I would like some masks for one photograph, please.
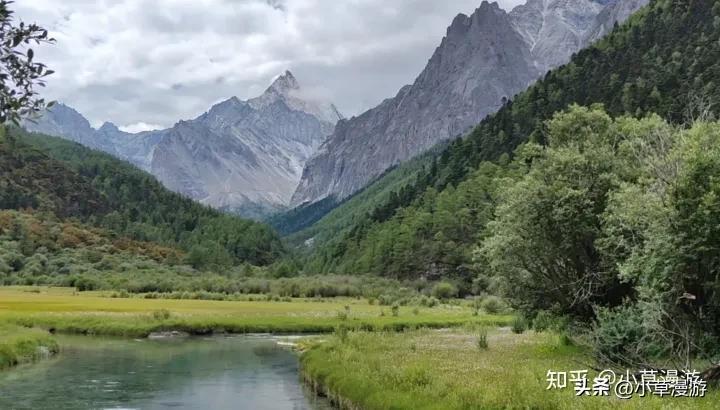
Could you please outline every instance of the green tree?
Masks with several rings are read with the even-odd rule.
[[[612,142],[616,137],[616,128],[612,120],[598,107],[591,109],[573,106],[568,112],[558,114],[547,124],[549,145],[542,157],[535,158],[528,173],[516,183],[507,187],[501,194],[495,220],[489,224],[489,235],[481,245],[491,271],[503,277],[508,298],[517,307],[529,313],[544,310],[586,318],[594,317],[593,304],[619,304],[628,292],[627,286],[619,282],[615,271],[604,263],[595,243],[602,233],[601,215],[605,208],[608,193],[615,188],[624,166]]]
[[[21,118],[29,116],[45,108],[46,104],[44,99],[38,97],[35,87],[44,85],[44,78],[53,73],[42,63],[35,61],[35,51],[28,45],[55,42],[48,35],[48,31],[35,24],[15,23],[13,16],[13,11],[9,9],[12,1],[1,0],[0,5],[0,125],[9,121],[18,124]]]

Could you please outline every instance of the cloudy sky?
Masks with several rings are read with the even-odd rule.
[[[277,74],[289,68],[309,94],[334,102],[346,116],[357,114],[394,95],[402,85],[412,82],[425,65],[455,15],[462,12],[468,14],[480,5],[480,0],[98,0],[16,0],[17,17],[28,22],[36,22],[49,29],[57,41],[55,45],[38,50],[38,58],[56,71],[44,92],[46,97],[64,102],[80,111],[97,127],[107,119],[131,131],[170,126],[180,119],[194,118],[214,103],[232,96],[246,99],[260,94]],[[499,0],[501,7],[510,9],[524,0]]]

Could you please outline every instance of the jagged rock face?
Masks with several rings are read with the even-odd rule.
[[[572,54],[611,30],[615,21],[622,21],[649,0],[531,0],[507,14],[497,4],[485,2],[469,17],[461,14],[454,19],[446,35],[423,71],[413,84],[403,87],[395,97],[384,101],[378,106],[352,119],[339,122],[334,132],[306,164],[301,181],[292,199],[292,206],[316,202],[327,197],[343,199],[362,188],[390,167],[419,154],[436,144],[464,133],[501,106],[504,97],[510,98],[527,87],[549,69],[568,61]]]
[[[121,131],[114,124],[106,122],[97,130],[93,129],[88,120],[75,110],[63,104],[56,104],[48,110],[40,117],[33,120],[24,122],[23,126],[29,131],[68,139],[94,149],[104,151],[124,160],[128,161],[145,170],[149,170],[149,166],[152,150],[159,140],[160,134],[147,132],[136,134],[132,134]]]
[[[539,72],[543,73],[568,61],[574,52],[586,46],[588,37],[595,27],[595,20],[605,6],[595,1],[589,0],[531,0],[524,5],[518,6],[510,12],[511,19],[515,29],[523,38],[527,44],[533,56],[533,60]]]
[[[95,131],[87,120],[79,113],[73,109],[63,104],[56,104],[41,116],[24,122],[23,127],[32,132],[42,133],[48,135],[62,137],[96,149],[100,149],[97,141],[95,141]]]
[[[234,98],[213,106],[209,112],[192,121],[181,122],[167,132],[155,149],[151,170],[166,186],[216,208],[248,211],[256,207],[272,209],[287,206],[300,178],[305,162],[332,131],[337,120],[341,118],[334,106],[327,104],[315,104],[299,99],[295,94],[301,91],[291,73],[287,73],[275,81],[262,96],[245,102]]]
[[[460,15],[455,18],[446,35],[423,71],[412,86],[404,87],[396,96],[356,118],[339,123],[334,134],[309,163],[293,200],[294,204],[317,200],[330,195],[346,197],[359,189],[385,169],[430,148],[439,141],[461,135],[488,113],[497,109],[503,97],[510,97],[507,91],[525,88],[536,76],[524,68],[530,57],[522,39],[513,29],[508,15],[495,4],[484,3],[478,11],[471,16]],[[496,67],[507,67],[502,72],[496,72]]]
[[[335,124],[342,117],[333,105],[304,98],[303,91],[292,74],[286,71],[259,97],[246,101],[233,97],[212,107],[208,112],[193,120],[181,121],[170,129],[132,134],[121,131],[109,122],[96,130],[77,112],[67,107],[54,108],[35,124],[25,124],[27,129],[74,140],[90,147],[102,150],[133,163],[155,175],[166,187],[216,208],[236,212],[244,216],[259,218],[270,212],[287,207],[300,178],[305,163],[327,136],[333,132]]]

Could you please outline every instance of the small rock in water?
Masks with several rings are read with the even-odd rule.
[[[179,331],[167,331],[165,332],[155,332],[151,333],[148,335],[148,339],[154,339],[175,338],[182,338],[191,336],[188,333]]]
[[[37,349],[37,350],[39,357],[43,358],[47,358],[51,356],[53,354],[52,353],[48,347],[44,346],[39,346]]]

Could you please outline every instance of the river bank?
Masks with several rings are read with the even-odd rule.
[[[31,329],[7,323],[0,323],[0,371],[22,364],[29,363],[58,354],[59,348],[58,342],[48,332],[41,329]]]
[[[583,348],[567,344],[566,339],[554,334],[529,331],[516,335],[506,328],[488,330],[487,348],[478,347],[478,331],[458,328],[441,330],[417,330],[400,333],[380,332],[351,332],[343,337],[329,337],[306,346],[301,358],[301,373],[304,380],[314,391],[326,396],[338,407],[344,409],[443,409],[589,409],[651,409],[662,408],[685,409],[715,409],[720,398],[720,393],[717,389],[709,391],[705,398],[636,397],[631,400],[622,400],[615,397],[576,397],[571,382],[569,388],[561,390],[547,390],[547,370],[562,371],[591,369],[594,363]]]
[[[54,358],[0,373],[0,408],[19,410],[84,410],[112,408],[137,409],[156,409],[177,408],[188,409],[209,408],[222,410],[239,408],[262,409],[331,410],[330,406],[306,389],[298,377],[298,356],[288,347],[282,347],[278,343],[286,338],[267,335],[233,335],[173,338],[147,339],[70,335],[55,335],[61,346],[61,353]]]
[[[145,338],[152,334],[171,332],[179,332],[191,335],[264,333],[304,334],[330,333],[340,326],[348,330],[393,331],[418,328],[444,328],[461,326],[471,321],[492,326],[508,324],[513,316],[476,314],[469,306],[447,304],[434,307],[399,307],[395,313],[389,306],[370,305],[365,299],[341,298],[323,300],[311,299],[293,299],[289,301],[252,301],[173,300],[134,298],[109,298],[94,292],[78,292],[64,288],[45,288],[34,291],[18,288],[0,288],[0,342],[4,340],[0,359],[3,367],[34,360],[34,350],[41,346],[47,347],[51,352],[58,349],[50,333],[114,336],[130,338]]]

